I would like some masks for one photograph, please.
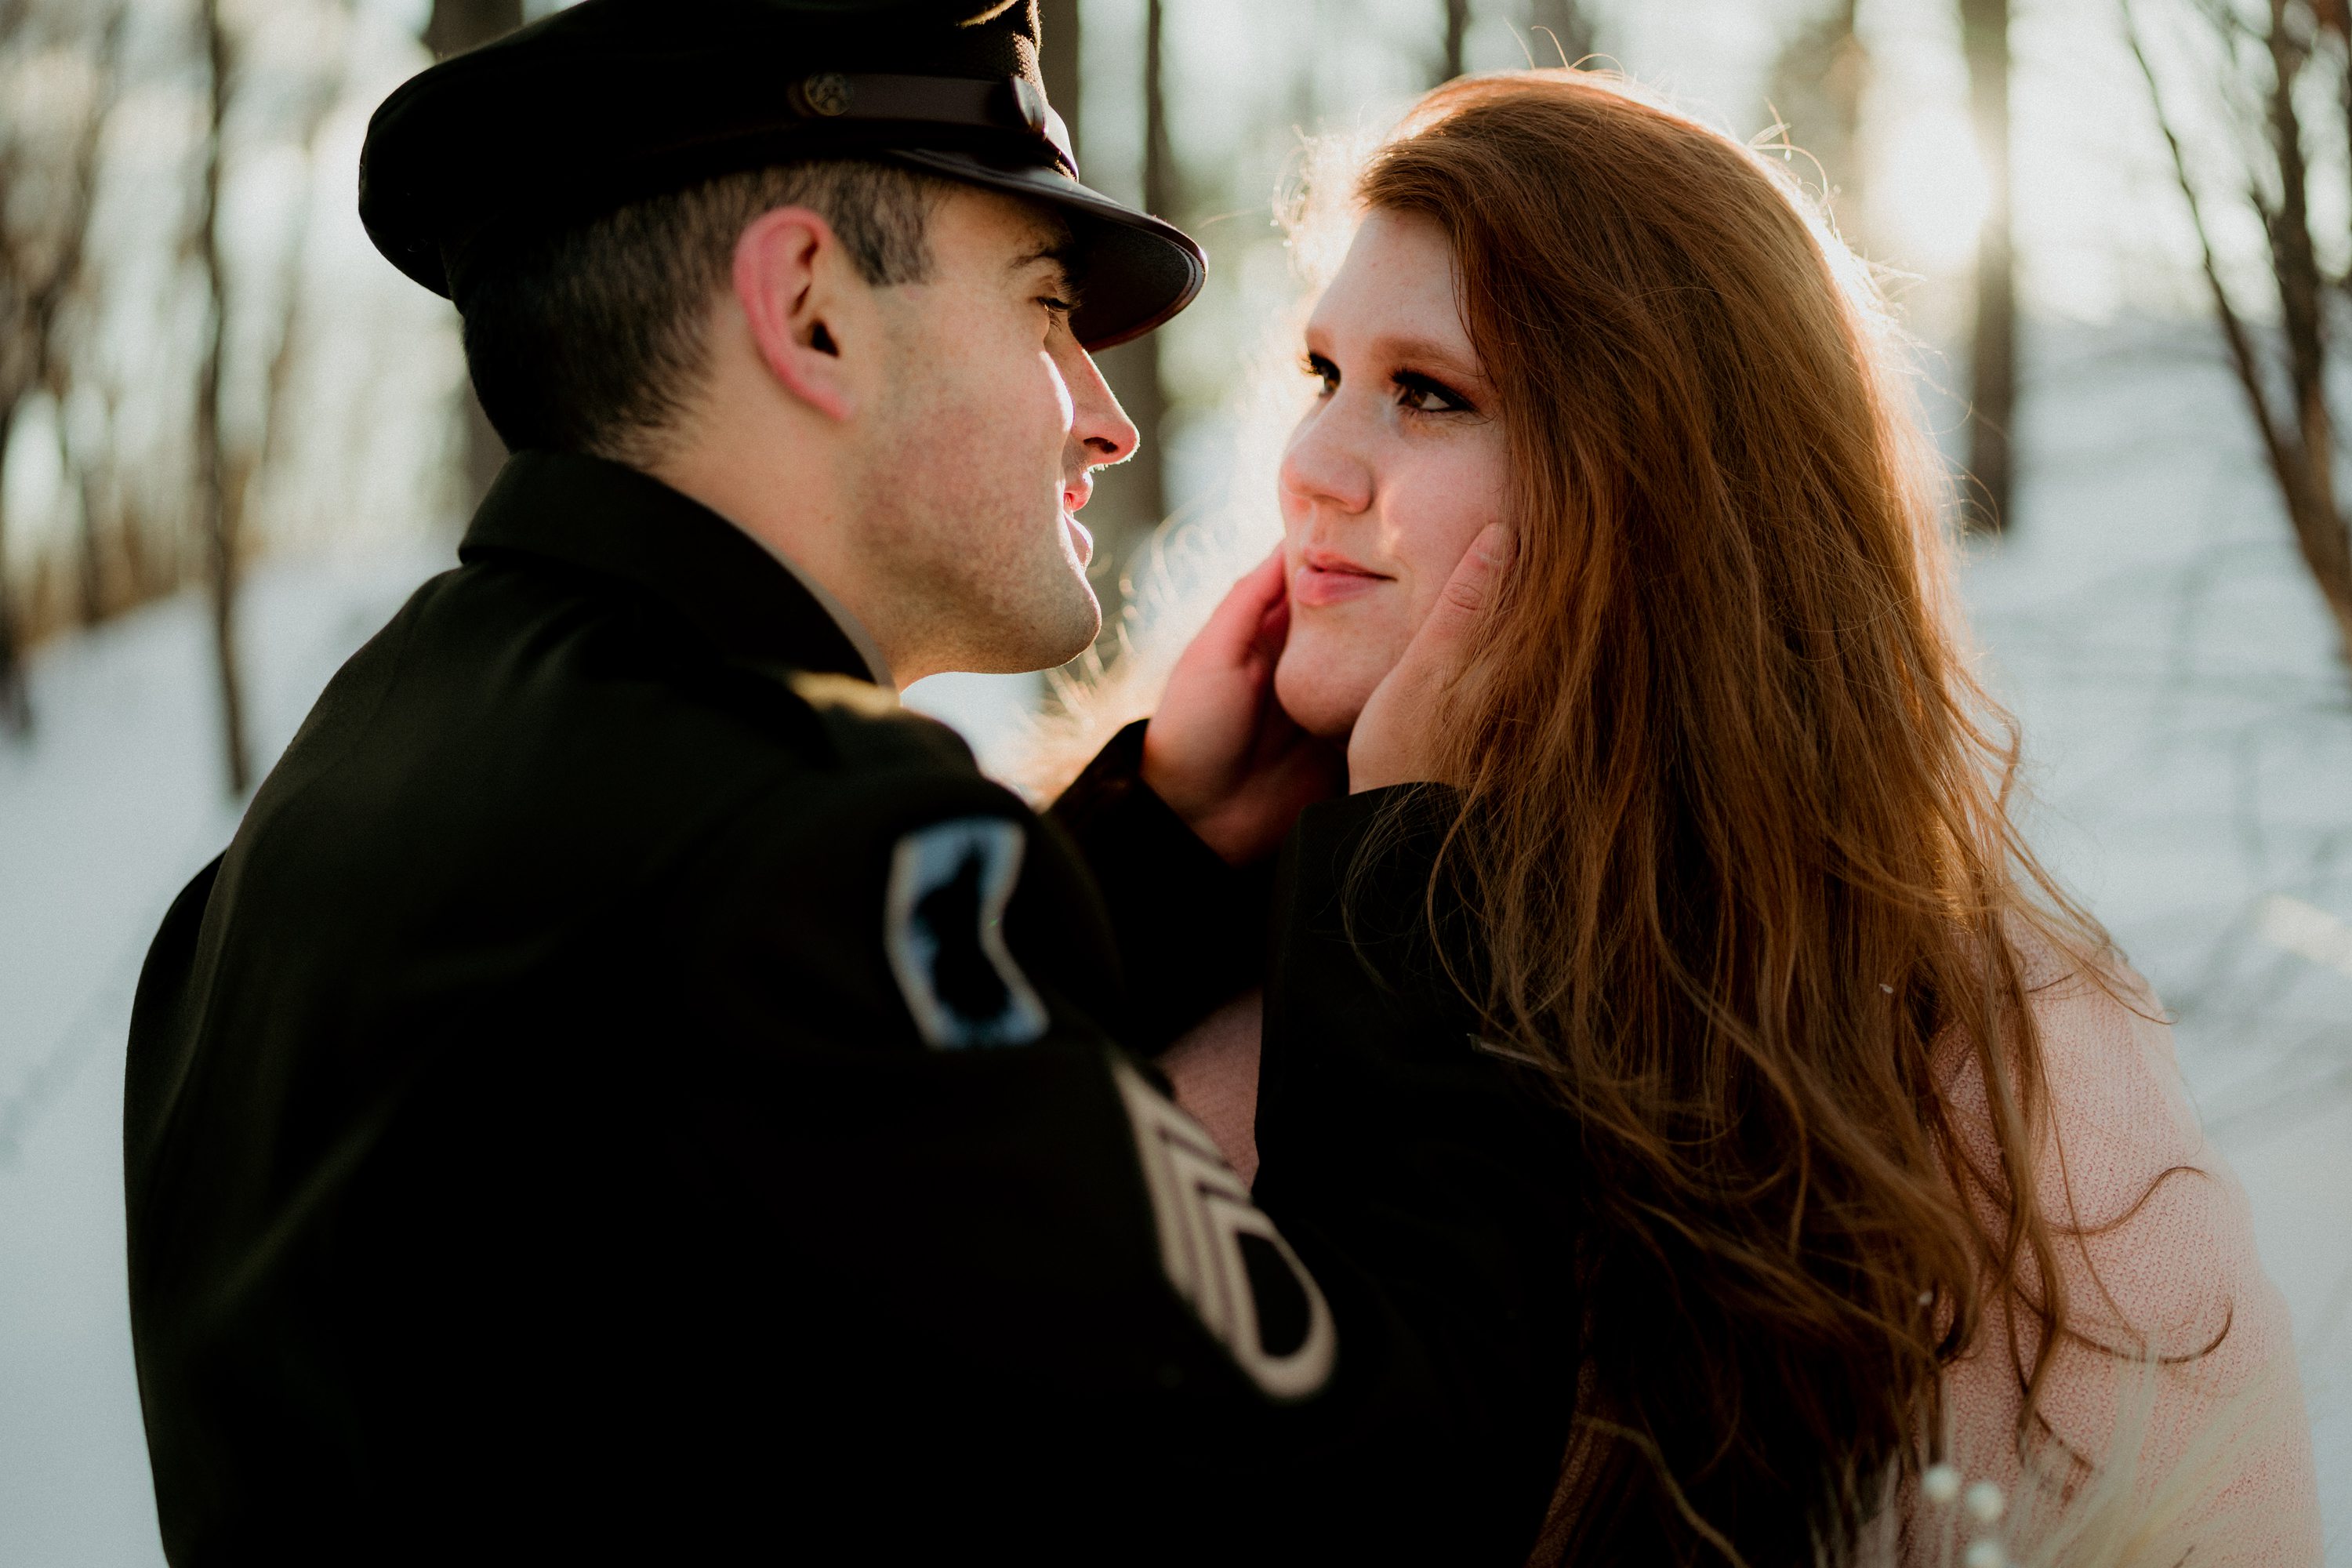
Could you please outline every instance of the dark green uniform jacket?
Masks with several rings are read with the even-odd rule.
[[[1227,869],[1139,782],[1130,731],[1045,820],[981,774],[950,731],[898,709],[819,604],[748,535],[646,477],[584,458],[525,453],[500,478],[460,552],[334,679],[222,857],[180,896],[149,957],[133,1025],[125,1115],[132,1320],[162,1522],[173,1563],[894,1562],[972,1550],[1039,1561],[1517,1561],[1538,1528],[1572,1409],[1575,1330],[1558,1128],[1403,958],[1376,980],[1338,925],[1337,891],[1374,806],[1360,797],[1310,811],[1278,875]],[[1260,1208],[1139,1059],[1265,968],[1271,954]]]

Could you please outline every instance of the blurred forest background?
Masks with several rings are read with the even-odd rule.
[[[2296,1312],[2335,1562],[2352,1564],[2352,544],[2336,422],[2352,409],[2352,18],[2341,0],[1042,0],[1047,76],[1090,182],[1185,224],[1212,253],[1208,292],[1171,327],[1105,360],[1148,445],[1088,510],[1110,626],[1097,658],[1163,659],[1211,592],[1274,537],[1267,465],[1287,423],[1302,265],[1273,216],[1306,177],[1309,137],[1376,137],[1421,89],[1460,72],[1583,61],[1620,68],[1779,157],[1826,202],[1916,334],[1921,399],[1960,481],[1954,521],[1990,681],[2024,721],[2037,839],[2178,1012],[2182,1065],[2210,1130],[2246,1179],[2266,1260]],[[554,8],[540,0],[0,0],[0,1563],[158,1563],[124,1320],[117,1131],[122,1035],[143,944],[176,887],[226,840],[239,805],[330,673],[451,550],[502,453],[467,394],[454,315],[374,255],[353,213],[356,156],[369,112],[407,74]],[[909,696],[964,729],[992,768],[1019,773],[1043,682],[948,677]]]

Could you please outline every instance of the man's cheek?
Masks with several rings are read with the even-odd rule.
[[[1066,440],[1075,427],[1076,418],[1075,399],[1058,364],[1050,353],[1041,350],[1038,355],[1039,365],[1051,394],[1055,433],[1058,438]]]

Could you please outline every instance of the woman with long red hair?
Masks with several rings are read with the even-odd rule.
[[[1270,678],[1269,737],[1347,742],[1369,703],[1412,708],[1408,741],[1349,755],[1351,798],[1312,812],[1291,853],[1342,842],[1358,861],[1344,940],[1392,993],[1404,1050],[1487,1052],[1551,1106],[1580,1196],[1570,1251],[1580,1287],[1575,1426],[1549,1516],[1525,1521],[1541,1560],[1626,1563],[1942,1560],[1979,1532],[2069,1560],[2315,1563],[2315,1481],[2283,1301],[2254,1258],[2243,1194],[2187,1108],[2160,1012],[2094,922],[2043,875],[2011,820],[2007,722],[1974,683],[1951,588],[1938,464],[1905,396],[1897,351],[1867,279],[1786,177],[1753,152],[1604,78],[1556,70],[1461,81],[1433,93],[1361,174],[1355,240],[1306,334],[1315,395],[1282,465],[1283,551],[1243,584],[1177,669],[1169,703]],[[1315,1110],[1286,1097],[1284,997],[1229,1007],[1168,1058],[1172,1074],[1265,1194],[1313,1179]],[[1191,815],[1219,787],[1157,752],[1146,731],[1144,778]],[[1425,1029],[1414,986],[1440,990],[1475,1027]],[[2098,1499],[2114,1526],[2096,1548],[2067,1515]],[[1954,1474],[2001,1487],[1958,1505]]]

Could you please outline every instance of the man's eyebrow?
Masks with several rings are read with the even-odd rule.
[[[1060,271],[1066,281],[1076,282],[1077,245],[1074,237],[1065,232],[1044,238],[1038,244],[1016,256],[1008,266],[1008,273],[1019,274],[1040,263],[1051,263]]]

